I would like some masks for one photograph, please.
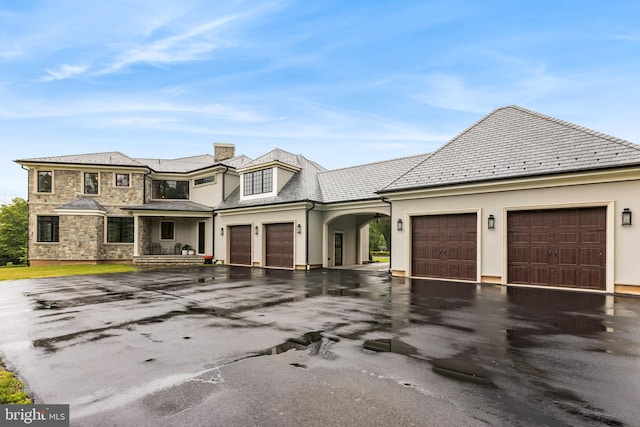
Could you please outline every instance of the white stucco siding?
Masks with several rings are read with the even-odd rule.
[[[215,173],[215,182],[202,184],[196,186],[193,179],[192,181],[190,191],[190,200],[197,203],[207,206],[215,206],[222,202],[222,173]],[[207,174],[203,176],[208,176],[212,174]]]
[[[322,251],[323,253],[322,227],[323,213],[316,210],[310,210],[308,215],[309,221],[308,227],[309,231],[308,237],[309,239],[309,251],[308,262],[311,267],[316,266],[322,266],[323,260]],[[304,227],[302,232],[305,233]]]
[[[507,228],[506,219],[508,211],[602,206],[607,207],[607,291],[612,292],[614,284],[640,285],[640,271],[637,267],[640,250],[640,219],[635,218],[632,226],[621,227],[621,213],[624,208],[628,208],[634,213],[640,214],[640,179],[615,182],[557,186],[550,188],[510,189],[503,187],[498,191],[473,194],[447,195],[446,190],[430,193],[410,195],[413,199],[401,200],[399,195],[393,195],[392,242],[393,252],[391,269],[398,274],[410,275],[411,255],[411,217],[423,215],[470,212],[477,212],[479,216],[478,227],[479,253],[478,264],[480,277],[496,277],[506,284],[507,254]],[[487,230],[488,215],[494,215],[496,222],[495,230]],[[404,231],[398,231],[396,226],[398,218],[404,221]]]
[[[251,225],[252,253],[252,266],[265,266],[265,225],[280,223],[293,223],[294,267],[299,268],[306,266],[305,223],[305,207],[298,207],[294,209],[278,208],[271,206],[269,211],[250,210],[245,212],[239,211],[234,213],[222,211],[216,218],[215,249],[215,258],[228,261],[228,227],[236,225]],[[223,235],[219,234],[221,228],[225,230]],[[298,224],[300,224],[300,233],[298,233]],[[258,234],[254,233],[258,226]]]

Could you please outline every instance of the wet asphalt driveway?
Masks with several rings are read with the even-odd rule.
[[[161,270],[111,275],[0,282],[0,349],[5,361],[25,382],[38,403],[70,403],[72,425],[161,426],[438,425],[640,425],[640,299],[580,293],[427,281],[392,279],[374,272],[338,270],[299,272],[218,266],[177,270]]]

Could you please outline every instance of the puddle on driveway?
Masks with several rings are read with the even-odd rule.
[[[366,340],[363,344],[363,349],[376,352],[390,352],[403,355],[413,355],[417,354],[417,349],[414,347],[401,341],[396,338],[386,339]]]
[[[491,376],[489,371],[472,362],[456,358],[446,358],[442,359],[436,359],[431,361],[434,372],[452,379],[486,385],[494,385],[490,378]]]

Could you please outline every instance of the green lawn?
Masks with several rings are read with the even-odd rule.
[[[372,261],[375,262],[381,262],[386,263],[390,262],[390,257],[388,256],[381,256],[376,255],[372,256]]]
[[[100,265],[74,265],[52,266],[24,267],[4,267],[0,268],[0,281],[5,280],[16,280],[34,278],[54,277],[63,276],[116,273],[138,271],[133,265],[119,264],[104,264]]]
[[[24,383],[18,380],[12,373],[5,370],[0,359],[0,404],[32,404],[32,401],[24,391]]]

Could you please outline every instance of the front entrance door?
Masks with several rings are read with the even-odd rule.
[[[334,257],[335,264],[333,265],[338,266],[342,266],[343,264],[343,233],[335,233]]]
[[[205,243],[206,239],[205,232],[206,227],[205,226],[205,222],[199,222],[198,225],[198,253],[200,254],[204,254],[206,249],[205,247]]]

